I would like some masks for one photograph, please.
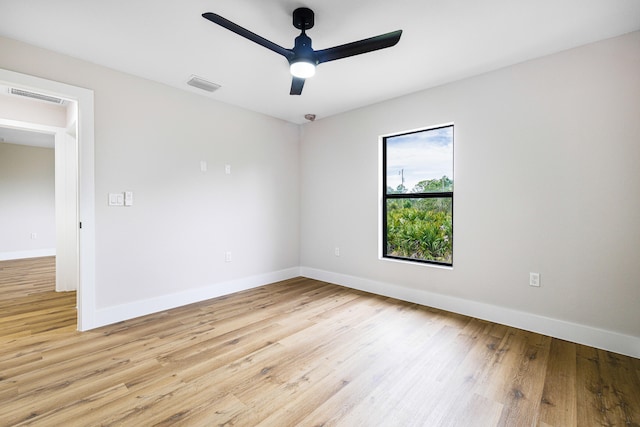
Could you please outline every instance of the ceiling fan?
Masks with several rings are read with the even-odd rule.
[[[287,49],[260,36],[214,13],[209,12],[202,14],[203,17],[237,34],[285,57],[290,65],[290,71],[293,76],[290,95],[301,95],[306,78],[312,77],[315,73],[315,68],[318,64],[348,57],[394,46],[400,39],[403,30],[400,30],[349,43],[322,50],[313,50],[312,41],[305,32],[314,26],[314,13],[311,9],[303,7],[293,10],[293,23],[294,27],[301,30],[301,34],[295,38],[295,43],[293,49]]]

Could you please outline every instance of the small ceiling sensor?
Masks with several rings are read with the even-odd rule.
[[[305,114],[304,117],[307,120],[311,121],[311,122],[315,121],[316,117],[316,115],[314,114]]]

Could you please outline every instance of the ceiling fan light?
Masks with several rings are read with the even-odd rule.
[[[302,78],[307,78],[312,77],[315,73],[315,66],[313,63],[305,61],[298,61],[290,64],[290,70],[291,74],[295,77]]]

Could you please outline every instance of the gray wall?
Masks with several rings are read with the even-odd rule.
[[[100,319],[114,321],[157,308],[152,302],[159,298],[175,304],[197,295],[210,295],[236,281],[295,268],[299,266],[299,184],[298,163],[299,129],[295,125],[220,103],[210,99],[8,39],[0,37],[0,67],[93,90],[95,111],[95,235],[96,271],[94,287],[96,309],[109,311]],[[134,207],[108,207],[108,193],[134,192]],[[232,175],[224,175],[224,164],[232,165]],[[208,172],[200,171],[200,161],[208,162]],[[225,262],[226,251],[232,251],[232,263]]]
[[[311,275],[332,277],[384,293],[405,294],[426,301],[439,295],[451,297],[463,312],[466,304],[534,314],[540,318],[550,318],[640,337],[640,285],[640,214],[640,33],[635,33],[593,44],[304,125],[301,152],[301,264]],[[379,260],[379,136],[449,122],[455,122],[454,268],[449,269]],[[528,287],[529,272],[541,272],[541,288]],[[335,246],[340,247],[340,258],[333,255]]]
[[[50,148],[44,148],[6,143],[0,143],[0,259],[10,259],[23,257],[27,254],[44,254],[47,250],[54,253],[56,244],[55,235],[55,195],[54,150]],[[36,233],[36,239],[32,238],[31,233]]]

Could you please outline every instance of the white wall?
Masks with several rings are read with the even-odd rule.
[[[55,254],[55,222],[54,149],[35,147],[0,142],[0,260],[51,255]],[[36,234],[36,239],[32,238],[32,233]]]
[[[24,98],[6,93],[0,91],[0,118],[25,122],[35,123],[43,125],[59,127],[64,127],[67,120],[67,108],[66,106],[36,101],[32,99]],[[2,86],[3,91],[8,89]]]
[[[598,345],[612,335],[620,342],[631,337],[631,344],[618,346],[616,350],[640,356],[640,215],[640,33],[636,33],[593,44],[304,125],[301,149],[301,262],[303,274],[516,325],[557,336],[570,335],[570,339]],[[448,269],[379,260],[378,135],[455,122],[454,268]],[[528,287],[529,272],[541,272],[541,288]],[[340,247],[340,258],[333,255],[335,246]]]
[[[299,262],[299,218],[298,127],[282,121],[223,104],[210,99],[11,40],[0,38],[0,67],[93,90],[95,105],[95,231],[96,237],[95,326],[240,289],[297,275]],[[108,193],[134,191],[134,206],[125,208],[107,206]],[[224,175],[224,164],[232,165],[232,175]],[[225,263],[225,251],[232,251],[232,262]],[[200,163],[208,162],[208,172],[200,172]]]

